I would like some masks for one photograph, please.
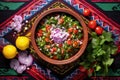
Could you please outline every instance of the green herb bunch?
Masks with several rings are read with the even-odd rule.
[[[94,32],[90,33],[90,37],[89,39],[91,40],[89,40],[87,48],[85,52],[80,59],[81,59],[80,65],[84,66],[86,69],[90,69],[90,68],[94,69],[94,72],[102,72],[103,75],[106,75],[108,71],[109,66],[114,62],[114,58],[111,57],[111,55],[115,54],[117,50],[117,48],[114,43],[112,38],[112,34],[109,32],[104,31],[102,34],[103,35],[98,35]]]

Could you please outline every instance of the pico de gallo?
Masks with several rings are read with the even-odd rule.
[[[49,15],[43,18],[39,23],[36,30],[36,43],[40,51],[44,54],[50,58],[58,60],[63,60],[67,59],[71,57],[79,51],[83,43],[83,27],[82,29],[81,25],[77,19],[76,19],[72,16],[68,14],[62,13],[54,13],[56,14]]]

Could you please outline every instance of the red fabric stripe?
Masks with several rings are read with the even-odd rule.
[[[28,73],[37,80],[51,80],[48,78],[43,74],[39,71],[37,70],[35,66],[32,66],[28,71],[27,69],[27,73]]]

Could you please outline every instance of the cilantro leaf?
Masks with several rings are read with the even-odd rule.
[[[105,32],[104,30],[103,34],[104,38],[102,38],[109,42],[112,41],[113,41],[112,36],[113,35],[109,32]]]
[[[109,58],[107,61],[103,61],[103,64],[106,65],[110,66],[113,62],[115,60],[113,58]]]
[[[96,71],[99,71],[101,68],[101,66],[97,65],[96,67]]]
[[[99,40],[100,42],[99,38],[93,38],[91,44],[92,42],[92,48],[97,48],[95,47],[99,46]]]

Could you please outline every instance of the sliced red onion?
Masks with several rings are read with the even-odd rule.
[[[58,43],[62,43],[68,38],[69,34],[70,33],[65,32],[65,29],[55,28],[53,29],[52,29],[50,37],[54,42],[60,44]]]
[[[20,64],[18,60],[16,59],[12,59],[10,63],[10,67],[14,69],[15,71],[20,65]]]
[[[30,66],[32,63],[33,62],[33,58],[30,54],[28,55],[25,53],[21,53],[18,55],[18,59],[20,63],[26,65],[26,66]]]
[[[20,65],[17,69],[16,71],[21,74],[22,73],[24,73],[22,72],[26,70],[26,65]]]

